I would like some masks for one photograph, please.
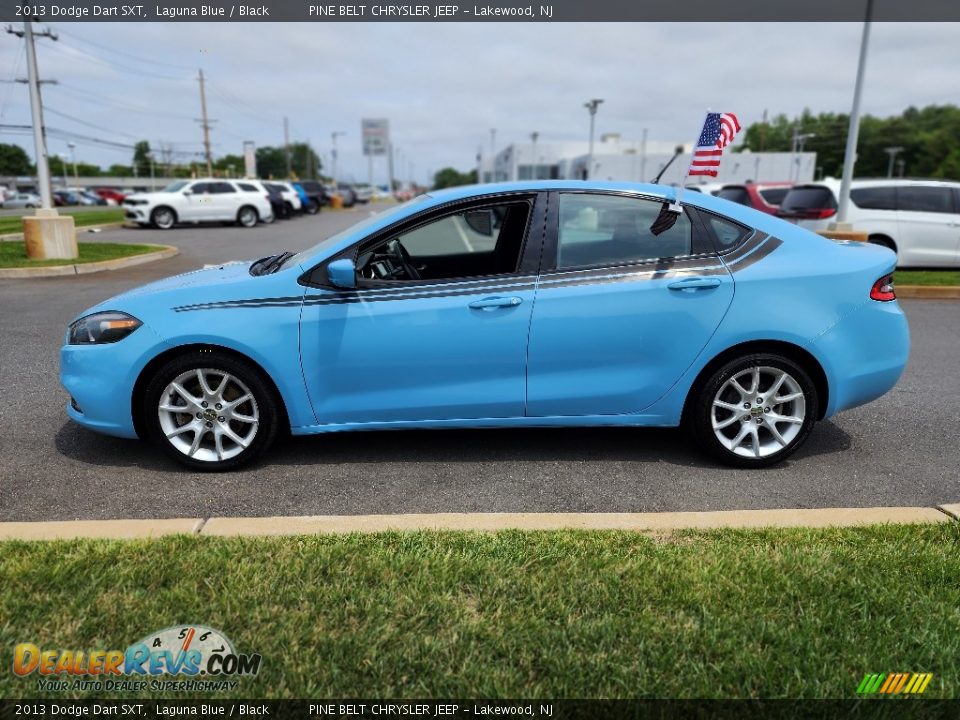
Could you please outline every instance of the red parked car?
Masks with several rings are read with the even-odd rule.
[[[109,188],[96,188],[94,191],[97,195],[107,201],[108,204],[121,205],[126,195],[119,191]]]
[[[742,184],[731,184],[725,185],[715,193],[717,197],[732,201],[776,216],[785,195],[795,183],[789,182],[749,183]]]

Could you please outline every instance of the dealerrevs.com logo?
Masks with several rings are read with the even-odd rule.
[[[240,682],[235,678],[257,676],[263,658],[258,654],[237,654],[231,641],[220,631],[201,625],[172,626],[151,634],[121,650],[47,649],[35,643],[19,643],[14,650],[13,672],[19,677],[38,676],[38,691],[221,691],[234,689]]]

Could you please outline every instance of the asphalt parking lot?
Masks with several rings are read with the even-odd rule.
[[[117,271],[65,278],[0,281],[0,520],[239,516],[435,512],[622,512],[810,507],[927,505],[960,501],[960,374],[956,371],[960,337],[960,304],[947,301],[903,301],[912,328],[913,350],[907,371],[895,390],[877,402],[819,424],[805,446],[784,465],[756,473],[717,467],[696,453],[679,430],[584,429],[382,432],[327,435],[281,441],[260,465],[239,472],[215,475],[185,472],[147,444],[96,435],[68,421],[64,408],[67,398],[58,381],[58,354],[66,324],[80,311],[105,298],[148,281],[217,262],[302,249],[366,216],[368,208],[294,219],[252,229],[218,226],[172,230],[112,229],[94,235],[79,231],[79,240],[175,244],[182,250],[179,257]]]

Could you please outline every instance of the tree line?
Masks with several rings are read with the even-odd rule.
[[[861,117],[855,171],[856,177],[886,177],[890,168],[890,156],[886,148],[903,148],[896,153],[893,168],[893,176],[960,179],[960,108],[953,105],[932,105],[919,109],[911,106],[900,115],[884,118],[867,115]],[[782,114],[767,122],[754,123],[745,129],[743,142],[735,151],[791,152],[795,135],[813,135],[805,140],[803,150],[817,152],[818,176],[841,177],[850,115],[839,113],[813,113],[806,109],[799,118],[792,119]]]
[[[186,178],[206,175],[206,162],[202,157],[190,162],[164,163],[162,153],[152,151],[149,141],[144,140],[136,143],[130,164],[114,164],[104,169],[98,165],[81,162],[76,162],[76,175],[84,177],[112,176],[117,177],[163,177]],[[297,178],[312,179],[321,176],[322,164],[321,159],[309,144],[300,142],[290,143],[291,175]],[[19,145],[0,143],[0,176],[31,176],[36,174],[36,168],[23,148]],[[259,177],[280,179],[288,177],[286,152],[283,147],[262,146],[256,149],[257,170]],[[218,176],[243,176],[245,172],[245,162],[242,155],[229,154],[213,161],[214,174]],[[56,180],[66,175],[68,179],[74,177],[74,163],[52,154],[48,159],[51,176]]]

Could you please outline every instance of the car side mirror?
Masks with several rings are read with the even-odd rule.
[[[354,261],[349,258],[343,258],[329,263],[327,267],[327,275],[330,283],[339,288],[352,289],[356,288],[356,267]]]
[[[192,191],[190,190],[184,190],[183,193],[184,196],[192,195]]]

